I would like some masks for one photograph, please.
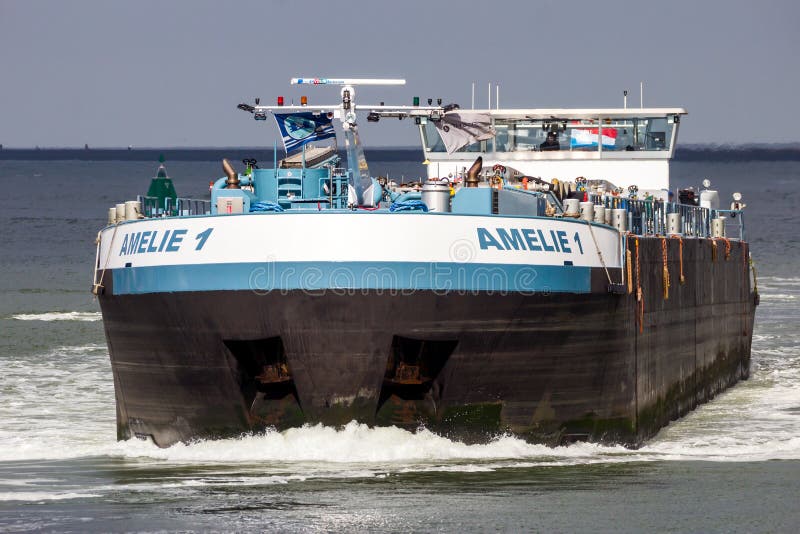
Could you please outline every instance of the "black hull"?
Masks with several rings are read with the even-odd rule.
[[[711,240],[683,240],[683,285],[679,280],[681,265],[678,240],[668,240],[669,298],[664,300],[662,242],[659,238],[639,238],[638,285],[635,240],[631,237],[633,293],[609,294],[604,270],[593,271],[591,294],[437,294],[428,290],[404,294],[366,290],[314,292],[292,291],[263,294],[247,291],[188,292],[115,295],[110,280],[100,298],[116,388],[119,438],[150,435],[160,447],[191,439],[225,437],[272,427],[280,429],[309,423],[340,424],[355,420],[372,425],[395,425],[416,428],[421,424],[450,437],[475,441],[508,431],[532,441],[554,444],[578,438],[637,446],[667,424],[748,375],[755,303],[750,284],[746,244],[733,242],[728,254],[724,242],[713,248]],[[615,269],[610,275],[617,282],[622,274]]]

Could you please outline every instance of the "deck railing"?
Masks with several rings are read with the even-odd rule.
[[[169,198],[163,199],[163,204],[159,202],[159,198],[139,195],[137,199],[140,203],[143,215],[147,218],[175,216],[204,215],[210,214],[210,210],[211,204],[209,200],[198,199],[180,198],[175,199]]]
[[[636,235],[665,235],[668,230],[668,214],[677,213],[681,214],[681,224],[680,233],[685,236],[704,237],[712,236],[712,219],[723,218],[726,237],[745,240],[744,213],[740,210],[712,210],[704,207],[654,200],[643,200],[590,193],[587,198],[596,205],[602,205],[607,209],[623,208],[627,210],[627,230]],[[210,200],[182,198],[172,199],[167,197],[160,205],[158,197],[138,196],[144,218],[179,216],[206,215],[212,213]],[[331,208],[340,209],[346,208],[347,196],[347,174],[332,173],[330,198]]]
[[[608,209],[622,208],[628,210],[627,230],[638,235],[666,235],[668,228],[668,214],[677,213],[681,214],[681,226],[680,233],[685,236],[708,237],[712,236],[712,226],[711,221],[716,218],[724,218],[725,236],[744,240],[744,229],[743,212],[739,210],[714,210],[703,207],[682,204],[654,199],[635,199],[590,193],[587,198],[595,204],[604,206]]]
[[[744,212],[741,210],[713,210],[714,214],[713,217],[724,217],[725,225],[725,236],[745,240]]]

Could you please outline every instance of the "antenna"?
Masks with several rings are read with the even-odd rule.
[[[405,79],[374,79],[342,78],[292,78],[289,82],[293,85],[339,85],[343,86],[368,85],[405,85]]]
[[[320,78],[292,78],[289,82],[293,85],[330,85],[341,86],[341,103],[337,111],[339,115],[344,133],[348,165],[352,174],[349,178],[348,182],[355,192],[357,206],[373,207],[374,201],[371,196],[372,192],[372,182],[362,144],[358,133],[355,98],[356,92],[355,87],[368,85],[385,86],[405,85],[405,79]],[[379,118],[378,114],[370,113],[367,121],[373,121]]]
[[[499,84],[496,84],[495,89],[496,89],[496,93],[495,104],[496,108],[499,109]]]
[[[627,101],[628,91],[627,89],[623,91],[623,101],[624,109],[627,109]]]
[[[471,109],[475,110],[475,83],[473,80],[472,85],[472,94],[471,105]]]
[[[643,81],[641,81],[640,84],[640,108],[643,108]]]

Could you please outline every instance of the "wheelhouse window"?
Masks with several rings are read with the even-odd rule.
[[[446,148],[442,139],[435,127],[434,123],[423,118],[421,123],[421,127],[425,149],[430,152],[446,152]]]
[[[639,118],[610,118],[601,120],[601,139],[603,150],[630,151],[666,151],[670,150],[674,120],[663,117],[643,117]],[[597,133],[597,127],[593,131]]]
[[[611,151],[669,151],[675,119],[671,117],[629,117],[586,119],[560,119],[498,118],[494,120],[496,135],[494,139],[475,143],[462,148],[457,152],[498,152],[563,151],[584,152]],[[421,127],[426,149],[431,152],[447,152],[433,122],[423,119]]]

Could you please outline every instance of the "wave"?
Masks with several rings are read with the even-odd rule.
[[[168,448],[160,449],[148,441],[134,439],[120,443],[117,453],[129,458],[145,458],[180,463],[292,463],[321,462],[339,464],[400,464],[451,461],[538,458],[585,458],[593,456],[601,449],[622,453],[626,450],[622,447],[604,447],[592,444],[582,444],[554,448],[543,445],[531,444],[512,436],[501,436],[488,443],[470,445],[443,437],[424,429],[413,432],[395,427],[370,427],[364,424],[352,422],[339,429],[317,425],[291,429],[281,432],[274,431],[232,439],[211,441],[200,441],[189,444],[180,443]]]
[[[81,321],[86,322],[99,321],[103,318],[100,312],[83,312],[71,311],[69,312],[50,312],[34,314],[17,314],[10,317],[12,319],[26,321]]]
[[[628,449],[620,445],[581,443],[555,447],[528,443],[513,436],[500,436],[486,444],[468,444],[443,437],[424,429],[414,432],[394,427],[373,428],[353,421],[340,429],[318,425],[222,440],[206,440],[160,448],[148,440],[135,439],[115,443],[111,429],[81,443],[71,438],[69,447],[62,447],[55,443],[33,443],[16,440],[15,453],[1,460],[53,460],[86,457],[112,457],[149,464],[208,466],[258,465],[269,472],[271,483],[289,482],[285,477],[310,476],[360,477],[390,472],[442,471],[479,472],[518,467],[583,465],[605,463],[700,460],[737,462],[800,458],[800,438],[788,429],[795,426],[796,415],[786,413],[786,432],[728,433],[705,434],[695,431],[695,425],[708,424],[708,415],[688,428],[675,424],[676,429],[658,436],[639,450]],[[60,441],[59,437],[50,434],[52,441]]]
[[[441,471],[448,472],[485,472],[511,468],[542,466],[568,466],[611,463],[681,461],[751,462],[784,459],[800,459],[800,439],[795,431],[798,414],[778,409],[775,414],[753,422],[754,432],[725,432],[727,422],[715,420],[714,414],[698,414],[693,423],[676,423],[637,451],[620,446],[580,443],[555,447],[528,443],[513,436],[500,436],[486,444],[468,444],[443,437],[424,429],[414,432],[394,427],[373,428],[353,421],[340,429],[318,425],[222,440],[206,440],[160,448],[150,441],[136,438],[119,442],[114,441],[112,425],[83,440],[47,432],[47,436],[0,436],[0,441],[9,454],[0,454],[0,461],[33,461],[99,457],[118,458],[146,465],[222,466],[227,470],[234,466],[257,465],[261,483],[281,484],[310,477],[370,477],[390,473]],[[725,412],[730,416],[730,406]]]
[[[763,281],[782,282],[787,282],[791,284],[800,284],[800,277],[786,277],[764,276],[760,276],[759,281],[765,280]]]
[[[793,300],[797,299],[797,295],[787,294],[776,294],[764,292],[765,293],[761,293],[761,300],[771,300],[782,301]]]
[[[87,498],[100,497],[100,494],[75,492],[64,492],[32,491],[26,492],[0,492],[0,502],[9,501],[31,501],[35,502],[39,501],[60,500]]]
[[[468,444],[450,440],[426,430],[414,433],[397,428],[371,428],[363,424],[351,423],[340,429],[316,426],[244,437],[234,440],[204,441],[161,449],[146,441],[132,440],[121,443],[119,453],[128,458],[145,458],[175,463],[208,464],[225,463],[294,464],[305,463],[346,464],[370,464],[394,470],[411,471],[490,471],[503,468],[521,466],[520,461],[526,466],[561,465],[677,460],[728,461],[760,461],[780,459],[800,459],[800,438],[791,433],[776,433],[768,439],[745,434],[704,439],[701,435],[681,436],[676,441],[669,435],[656,438],[637,451],[620,446],[583,443],[554,447],[529,443],[513,436],[501,436],[486,444]]]

